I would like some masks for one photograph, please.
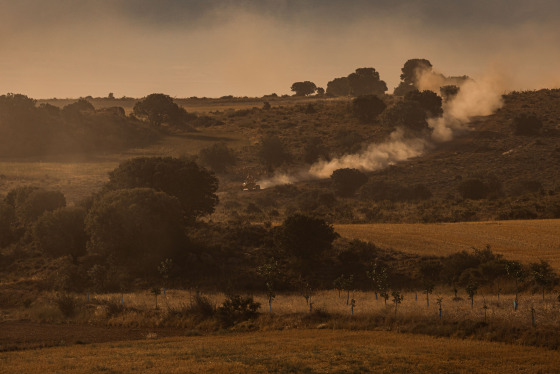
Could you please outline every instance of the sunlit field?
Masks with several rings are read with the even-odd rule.
[[[378,331],[294,330],[191,337],[158,339],[154,333],[143,341],[110,343],[5,353],[0,353],[0,373],[29,372],[85,373],[103,372],[120,373],[144,372],[149,373],[349,373],[375,372],[398,373],[558,373],[560,365],[560,352],[540,348],[513,346],[504,344],[421,336]]]
[[[547,260],[555,269],[560,269],[560,220],[536,220],[480,222],[427,224],[375,224],[335,225],[336,232],[345,237],[354,238],[368,241],[385,248],[392,248],[399,251],[424,255],[448,255],[463,250],[470,251],[472,247],[481,249],[490,244],[493,252],[524,263],[536,262],[540,259]]]
[[[69,203],[75,203],[100,190],[103,185],[108,179],[108,173],[117,167],[120,162],[136,157],[177,157],[192,156],[196,154],[202,149],[216,142],[226,142],[231,147],[240,147],[249,143],[242,135],[212,130],[207,130],[194,133],[164,137],[152,145],[142,148],[130,149],[124,153],[100,154],[94,156],[82,155],[76,155],[47,159],[20,160],[0,161],[0,196],[19,186],[29,185],[62,192]]]

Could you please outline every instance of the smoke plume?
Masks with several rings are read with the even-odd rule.
[[[300,170],[289,173],[278,173],[271,178],[260,181],[261,188],[267,188],[282,184],[287,184],[309,180],[329,178],[334,170],[342,168],[354,168],[365,172],[369,172],[382,169],[395,163],[419,156],[438,143],[452,140],[457,133],[467,130],[469,122],[473,117],[489,115],[502,106],[503,78],[498,74],[487,74],[478,80],[467,80],[460,87],[460,92],[452,99],[443,104],[443,116],[428,119],[428,123],[433,131],[429,138],[407,138],[402,129],[396,129],[385,142],[371,144],[362,152],[343,156],[329,161],[319,161],[306,170]],[[419,80],[421,90],[432,88],[440,83],[442,75],[431,72],[424,74]]]

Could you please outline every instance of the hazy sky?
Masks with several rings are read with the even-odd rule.
[[[290,93],[289,88],[294,81],[310,80],[323,87],[333,78],[347,75],[359,67],[375,67],[391,91],[398,84],[401,66],[409,58],[428,58],[436,69],[447,75],[469,75],[475,78],[488,71],[504,73],[512,89],[528,89],[560,86],[560,0],[369,0],[124,0],[0,0],[0,93],[22,93],[35,98],[94,96],[105,96],[111,91],[117,96],[141,97],[154,92],[161,92],[178,97],[202,96],[215,97],[231,94],[238,96],[258,96],[271,93]]]

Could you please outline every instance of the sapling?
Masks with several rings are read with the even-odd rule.
[[[544,302],[545,296],[545,289],[551,286],[554,282],[556,275],[553,270],[549,263],[541,259],[539,263],[534,263],[530,264],[531,274],[535,282],[541,287],[542,291],[542,298]]]
[[[264,279],[266,288],[268,301],[269,305],[269,312],[272,312],[272,302],[275,297],[275,283],[278,279],[280,275],[279,266],[277,261],[272,257],[266,264],[262,265],[257,268],[257,273]]]
[[[389,299],[389,295],[387,291],[384,291],[380,293],[380,295],[384,300],[386,306],[387,304],[387,300]]]
[[[173,269],[173,260],[169,258],[167,258],[158,265],[157,269],[163,281],[164,286],[163,289],[163,294],[165,295],[172,269]]]
[[[393,291],[392,294],[393,298],[392,300],[395,305],[395,315],[397,314],[397,310],[398,306],[402,301],[404,297],[397,291]]]
[[[436,302],[439,307],[439,317],[441,321],[442,318],[442,305],[443,297],[438,297]]]
[[[484,306],[483,304],[484,314],[484,321],[486,324],[487,320],[487,311],[489,308],[484,299]]]
[[[382,265],[378,265],[376,261],[372,266],[372,270],[366,272],[367,276],[372,280],[376,300],[378,300],[378,293],[382,291],[382,289],[387,282],[387,267]]]
[[[433,292],[434,286],[432,283],[428,282],[424,283],[424,288],[423,286],[424,291],[426,294],[427,307],[429,307],[429,294],[431,294]]]
[[[347,291],[347,296],[346,305],[349,305],[350,297],[350,292],[354,282],[354,276],[350,275],[346,278],[343,273],[342,275],[334,280],[333,285],[338,289],[339,295],[339,299],[340,297],[340,291],[343,290]]]
[[[356,302],[354,298],[352,298],[350,303],[351,309],[351,315],[355,314],[354,313],[354,308],[356,304]]]
[[[353,275],[349,275],[345,280],[344,285],[345,290],[346,288],[347,294],[347,299],[346,304],[348,305],[350,297],[350,292],[354,282],[354,277]]]
[[[344,274],[343,274],[337,278],[333,281],[333,285],[338,292],[338,297],[340,300],[341,295],[341,291],[343,287]]]
[[[513,278],[515,282],[516,295],[515,298],[515,309],[517,309],[518,301],[519,283],[525,279],[525,273],[523,267],[520,262],[514,261],[508,261],[505,266],[506,272],[510,278]]]
[[[476,293],[478,288],[478,284],[475,282],[471,280],[467,285],[466,287],[466,291],[471,301],[471,310],[474,306],[474,296]]]
[[[155,309],[157,310],[159,309],[157,300],[157,296],[161,294],[161,289],[159,287],[155,287],[151,289],[151,293],[155,296]]]

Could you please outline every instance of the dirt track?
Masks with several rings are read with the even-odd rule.
[[[27,322],[4,322],[0,324],[0,351],[7,351],[25,349],[29,349],[64,345],[98,343],[114,341],[120,341],[146,339],[148,335],[160,337],[180,336],[185,334],[185,331],[181,329],[163,328],[134,328],[63,324],[42,324]]]

